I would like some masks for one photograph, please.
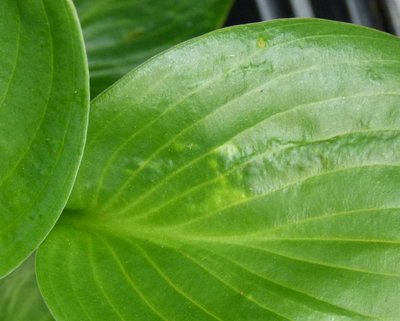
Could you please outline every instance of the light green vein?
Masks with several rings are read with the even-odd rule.
[[[128,270],[127,272],[121,260],[117,254],[109,243],[105,238],[98,235],[99,238],[106,247],[114,259],[123,276],[135,292],[144,303],[152,312],[155,315],[160,319],[164,321],[168,321],[148,300],[138,288],[135,283],[130,276]]]
[[[70,247],[69,251],[64,251],[67,255],[66,259],[63,264],[66,264],[67,276],[68,282],[69,280],[69,285],[76,303],[87,319],[87,320],[94,321],[84,307],[85,305],[81,303],[80,297],[75,288],[74,283],[73,276],[77,276],[72,271],[72,267],[74,263],[74,259],[73,261],[75,251],[73,251]],[[59,254],[57,254],[57,259],[59,256]],[[57,294],[53,296],[57,297]],[[50,283],[51,285],[51,280]]]
[[[96,286],[100,291],[101,295],[102,295],[113,312],[120,320],[125,321],[125,319],[111,300],[110,296],[107,293],[104,288],[102,284],[103,283],[100,278],[98,274],[98,272],[96,268],[97,266],[96,262],[94,260],[93,247],[92,240],[88,238],[87,239],[87,255],[93,278],[95,282]]]
[[[54,76],[54,55],[53,40],[51,36],[50,24],[48,18],[43,1],[41,0],[41,4],[43,9],[44,14],[48,22],[48,34],[50,34],[49,40],[51,53],[50,57],[51,57],[50,67],[51,78],[47,95],[46,106],[44,109],[37,126],[34,131],[31,139],[28,144],[27,149],[22,153],[20,158],[16,161],[14,166],[10,170],[0,181],[0,188],[4,183],[15,171],[19,167],[21,163],[25,158],[28,153],[31,149],[36,138],[39,133],[39,131],[43,124],[43,121],[47,112],[49,105],[49,103],[53,86]]]
[[[0,100],[0,110],[3,106],[3,102],[7,99],[11,85],[15,76],[18,64],[18,62],[20,54],[21,31],[21,21],[20,14],[18,14],[18,27],[16,31],[17,38],[16,41],[16,54],[15,63],[14,63],[10,77],[7,83],[6,89],[4,93],[2,98]],[[16,2],[16,6],[18,13],[20,10],[18,4],[18,2]]]
[[[212,272],[211,272],[209,268],[205,267],[196,259],[192,256],[190,254],[181,252],[177,249],[175,248],[171,248],[171,249],[180,254],[194,263],[198,266],[208,274],[220,282],[225,286],[230,289],[235,293],[240,295],[241,291],[235,287],[228,283],[220,276]],[[250,297],[246,296],[244,296],[245,299],[251,303],[270,313],[275,315],[288,321],[293,321],[295,320],[291,320],[287,317],[273,310],[269,307],[257,301]]]
[[[352,210],[337,212],[325,213],[317,216],[313,216],[292,221],[287,223],[279,224],[270,228],[265,229],[252,233],[245,234],[246,238],[249,237],[255,237],[263,235],[272,233],[283,229],[308,223],[315,222],[321,220],[334,218],[346,216],[356,214],[362,214],[371,212],[388,211],[399,210],[399,207],[385,207],[383,208],[364,208]]]
[[[342,311],[346,311],[348,313],[366,318],[372,319],[378,321],[375,317],[362,314],[360,312],[354,311],[342,306],[335,304],[314,296],[302,291],[280,283],[275,280],[267,278],[267,277],[255,271],[251,270],[247,267],[232,259],[220,253],[215,252],[210,250],[210,247],[204,250],[206,250],[224,259],[232,264],[237,266],[250,274],[262,279],[277,286],[294,292],[308,299],[315,300],[315,302],[322,303],[328,307],[338,309]],[[188,255],[189,259],[190,258],[200,266],[200,262],[192,256]],[[204,270],[207,270],[207,267],[203,267]]]
[[[209,311],[203,306],[197,302],[193,299],[187,294],[175,285],[172,281],[160,268],[149,255],[141,246],[136,243],[135,244],[135,245],[140,252],[141,252],[143,256],[154,269],[164,280],[168,285],[178,293],[185,299],[202,311],[204,313],[216,320],[223,321],[225,320],[223,320],[213,313]]]
[[[374,276],[379,276],[391,278],[400,278],[400,274],[386,273],[366,270],[353,268],[346,266],[333,264],[329,264],[324,262],[311,260],[306,259],[292,256],[274,251],[258,246],[251,245],[242,243],[243,244],[237,244],[237,246],[258,250],[266,253],[271,255],[275,255],[286,259],[302,263],[319,266],[327,268],[333,268],[331,269],[341,270],[349,272],[354,273],[366,274]]]

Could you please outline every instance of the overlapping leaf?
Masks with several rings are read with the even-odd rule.
[[[34,257],[31,257],[20,267],[9,276],[1,280],[0,281],[0,321],[53,321],[53,319],[43,300],[36,283],[36,279],[34,271]]]
[[[81,157],[86,131],[88,107],[88,86],[87,65],[83,47],[83,41],[75,12],[70,1],[36,0],[5,0],[0,2],[0,196],[0,277],[11,271],[37,247],[54,225],[66,202],[71,190]]]
[[[135,66],[170,46],[212,30],[222,25],[233,0],[204,0],[200,1],[192,0],[160,0],[156,1],[130,0],[74,0],[80,17],[86,42],[91,74],[91,89],[93,97],[105,89],[128,72]]]
[[[396,321],[400,312],[400,65],[400,42],[397,38],[364,28],[319,20],[283,20],[269,23],[237,27],[212,33],[166,52],[135,70],[93,102],[87,147],[80,173],[66,212],[38,253],[38,278],[45,298],[59,321],[88,320],[263,321],[267,320],[326,321],[375,320]]]

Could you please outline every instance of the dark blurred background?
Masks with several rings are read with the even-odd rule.
[[[254,22],[279,18],[298,17],[315,17],[354,23],[374,28],[395,34],[400,35],[400,0],[235,0],[235,2],[227,22],[226,26]]]

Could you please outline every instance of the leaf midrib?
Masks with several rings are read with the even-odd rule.
[[[138,224],[133,227],[128,219],[119,219],[110,220],[110,217],[96,218],[95,221],[93,215],[84,213],[77,211],[65,211],[61,221],[64,226],[74,228],[90,234],[116,237],[120,239],[132,239],[148,241],[161,246],[168,246],[173,248],[180,244],[197,244],[195,243],[210,244],[240,245],[244,246],[255,245],[259,242],[275,242],[279,241],[292,242],[328,242],[390,244],[400,244],[400,240],[395,239],[361,238],[357,237],[353,238],[346,237],[298,237],[274,235],[275,232],[293,226],[298,226],[312,222],[361,213],[367,213],[377,211],[386,211],[399,210],[399,207],[384,207],[380,208],[363,208],[333,213],[324,213],[320,215],[309,217],[292,222],[284,223],[261,230],[232,236],[232,235],[227,236],[187,235],[184,230],[180,232],[170,227],[161,228],[142,225]]]

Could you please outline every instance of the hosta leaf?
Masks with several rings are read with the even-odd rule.
[[[52,321],[54,320],[45,304],[44,303],[36,283],[36,277],[34,271],[34,257],[31,257],[20,267],[10,275],[0,281],[0,321]]]
[[[169,47],[180,42],[217,28],[223,23],[231,4],[232,0],[147,0],[74,0],[82,24],[89,61],[91,77],[91,90],[93,97],[112,84],[128,72],[135,66],[143,62],[152,56]]]
[[[293,320],[300,321],[398,320],[400,312],[400,41],[395,37],[372,30],[345,24],[316,20],[282,20],[218,31],[176,47],[141,66],[93,102],[87,149],[67,212],[38,252],[38,279],[48,304],[59,320],[202,320],[239,321]]]
[[[37,247],[54,225],[64,206],[71,190],[81,157],[86,130],[88,107],[88,86],[87,65],[83,47],[83,42],[76,15],[71,2],[66,0],[1,0],[0,5],[0,196],[0,277],[11,271]]]

